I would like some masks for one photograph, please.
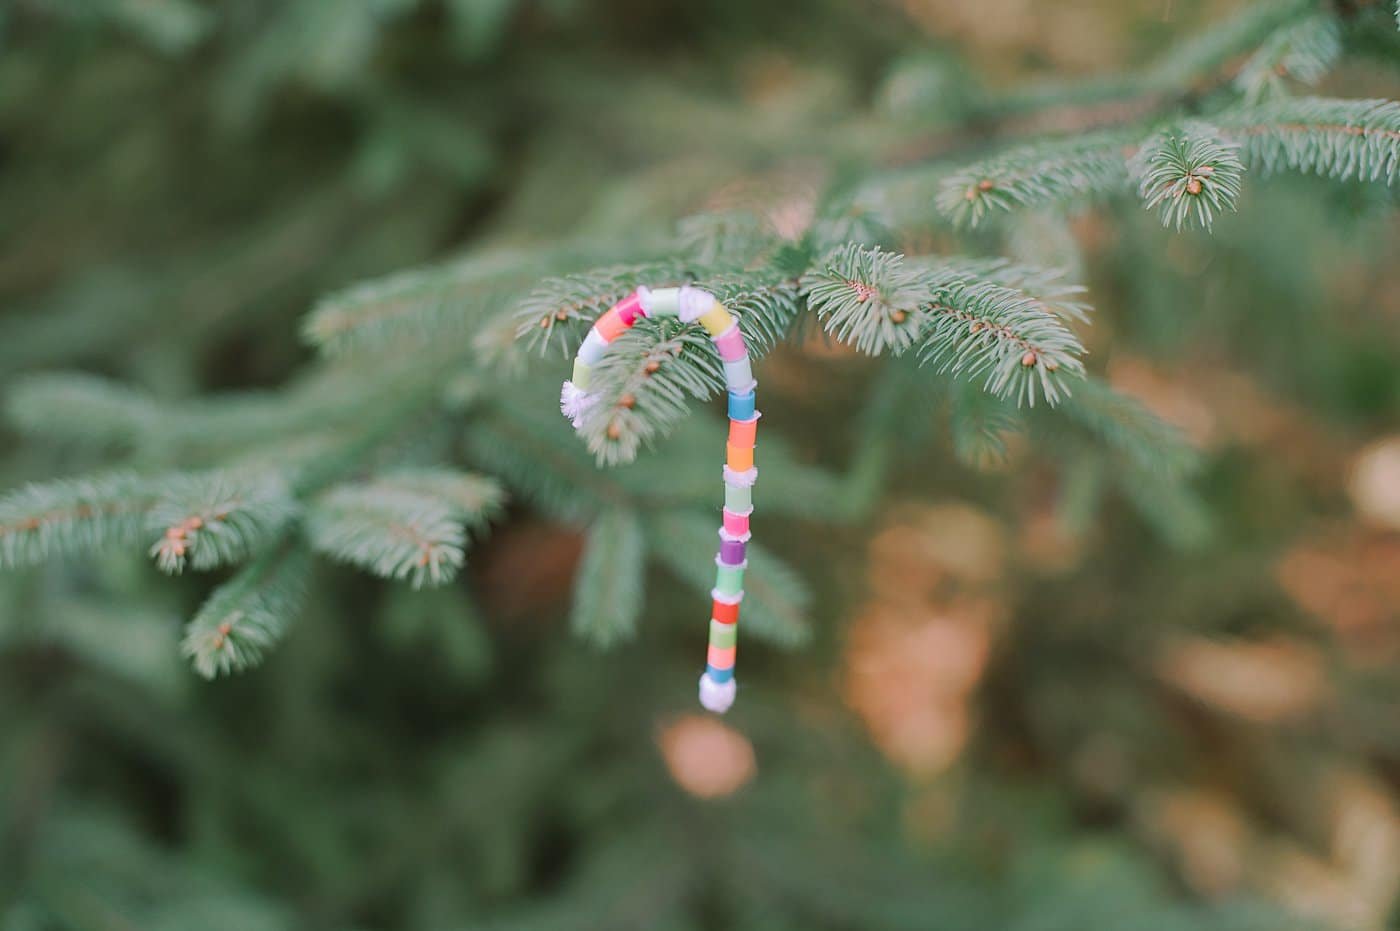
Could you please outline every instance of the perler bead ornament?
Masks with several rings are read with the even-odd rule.
[[[724,714],[734,702],[737,686],[734,675],[739,609],[744,596],[743,579],[747,567],[746,548],[751,535],[752,489],[758,475],[753,456],[759,415],[755,405],[755,382],[745,341],[734,316],[709,291],[686,285],[679,288],[638,289],[599,317],[583,342],[574,361],[572,379],[564,381],[560,397],[561,410],[577,430],[598,398],[589,392],[592,371],[614,341],[640,318],[678,317],[684,323],[699,323],[711,336],[723,363],[728,394],[729,428],[726,463],[722,470],[725,494],[712,604],[707,662],[699,683],[699,699],[706,710]]]

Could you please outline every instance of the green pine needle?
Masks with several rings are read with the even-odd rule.
[[[850,242],[835,250],[801,281],[809,307],[821,320],[826,330],[839,340],[871,355],[878,355],[887,350],[897,356],[917,341],[924,319],[921,304],[928,296],[917,272],[905,266],[903,255]]]
[[[641,609],[646,555],[642,530],[636,515],[631,510],[616,508],[604,512],[589,528],[575,584],[570,624],[573,633],[599,647],[607,647],[634,636]]]
[[[722,363],[710,339],[697,327],[682,325],[672,320],[642,320],[616,340],[594,370],[590,393],[597,399],[580,427],[581,436],[601,464],[614,465],[634,460],[641,446],[669,433],[676,424],[691,414],[691,401],[707,399],[724,388]]]
[[[1037,207],[1067,208],[1098,200],[1126,189],[1130,178],[1126,154],[1134,140],[1121,133],[1097,133],[1077,138],[1054,140],[1015,148],[966,165],[943,176],[935,202],[940,212],[962,226],[975,227],[994,213]]]
[[[516,337],[530,349],[545,354],[554,352],[566,358],[576,351],[594,320],[641,285],[655,287],[689,281],[694,271],[687,263],[672,261],[608,267],[544,280],[517,303],[507,318],[513,325]]]
[[[336,486],[314,500],[307,514],[307,532],[312,548],[335,559],[354,565],[383,578],[408,581],[414,588],[439,585],[450,581],[465,562],[466,533],[453,502],[371,482]]]
[[[0,568],[19,568],[36,565],[49,559],[88,553],[111,546],[134,545],[140,541],[150,511],[159,498],[159,482],[126,474],[114,474],[29,485],[0,497]]]
[[[453,518],[472,530],[480,530],[503,511],[507,498],[504,488],[494,479],[487,476],[444,468],[401,468],[378,474],[372,485],[391,493],[396,492],[414,494],[445,503],[451,508]]]
[[[1212,129],[1201,124],[1193,124],[1181,129],[1163,130],[1147,141],[1133,160],[1133,168],[1139,179],[1139,192],[1148,209],[1158,208],[1163,225],[1180,230],[1189,224],[1210,230],[1216,216],[1226,210],[1234,210],[1241,191],[1244,168],[1237,151],[1238,147],[1219,138]]]
[[[558,254],[536,250],[491,250],[442,266],[411,270],[355,285],[321,299],[303,324],[305,340],[329,356],[364,350],[379,350],[405,342],[420,344],[447,338],[466,339],[485,311],[493,310],[497,301],[522,289],[552,261],[564,261]]]
[[[147,516],[147,531],[158,538],[148,551],[162,571],[178,575],[187,566],[201,571],[240,561],[276,538],[297,510],[285,483],[274,474],[207,474],[173,476]]]
[[[1291,78],[1305,85],[1316,85],[1330,71],[1342,53],[1341,30],[1337,17],[1331,13],[1318,12],[1279,28],[1242,67],[1235,80],[1235,86],[1243,95],[1247,103],[1252,104],[1287,94],[1286,79]]]
[[[747,635],[787,648],[802,646],[810,639],[811,633],[806,611],[811,599],[810,593],[799,575],[757,543],[750,542],[747,548],[748,568],[744,576],[745,594],[741,607],[740,637]],[[657,517],[646,523],[648,549],[678,577],[708,596],[715,582],[713,567],[719,541],[713,517],[702,513],[682,512]],[[697,607],[697,631],[705,629],[707,613],[703,604]],[[698,658],[703,658],[703,646],[697,645]],[[702,642],[697,633],[697,644]]]
[[[1216,115],[1211,119],[1229,138],[1240,143],[1245,161],[1270,173],[1285,170],[1312,173],[1338,180],[1383,181],[1392,185],[1400,175],[1400,103],[1383,100],[1343,100],[1313,97],[1278,100],[1252,107],[1242,107]]]
[[[255,666],[283,635],[304,602],[310,567],[309,555],[301,547],[289,544],[270,550],[212,593],[187,626],[181,650],[201,676],[209,679]]]

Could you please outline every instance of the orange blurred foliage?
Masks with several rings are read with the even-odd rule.
[[[657,738],[666,766],[672,777],[685,792],[700,798],[718,798],[732,794],[752,779],[757,771],[752,743],[742,734],[710,716],[686,715],[664,726]]]

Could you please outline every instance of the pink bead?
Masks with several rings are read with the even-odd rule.
[[[639,316],[646,316],[641,307],[639,294],[634,292],[616,305],[620,317],[625,326],[630,328]]]
[[[713,340],[723,360],[733,362],[744,358],[746,351],[742,335],[738,326],[734,325]]]
[[[736,514],[724,508],[723,513],[723,524],[725,531],[735,538],[747,538],[749,531],[749,514]]]

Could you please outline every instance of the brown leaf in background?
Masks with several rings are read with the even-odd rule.
[[[1157,670],[1164,680],[1208,707],[1261,723],[1273,723],[1300,719],[1316,710],[1330,690],[1321,657],[1315,649],[1299,641],[1282,637],[1261,641],[1221,641],[1198,637],[1167,645],[1157,660]]]
[[[519,520],[508,523],[495,533],[490,546],[480,549],[481,561],[476,563],[474,576],[483,606],[490,617],[509,621],[550,615],[542,609],[565,603],[573,583],[574,571],[582,552],[582,536],[577,532],[554,524],[533,520]]]
[[[1298,606],[1326,623],[1354,663],[1373,666],[1393,662],[1400,653],[1400,536],[1340,528],[1315,535],[1294,545],[1281,556],[1274,570],[1279,585]]]
[[[1378,441],[1365,448],[1353,462],[1348,490],[1357,512],[1368,521],[1393,530],[1400,530],[1400,436],[1391,436]]]
[[[757,770],[752,744],[745,736],[711,716],[686,715],[666,725],[659,734],[658,741],[666,766],[672,777],[684,791],[699,798],[717,798],[732,794],[752,779]]]
[[[1235,891],[1244,879],[1253,830],[1241,809],[1228,795],[1200,788],[1175,788],[1145,793],[1139,801],[1136,814],[1149,838],[1166,851],[1183,880],[1195,892],[1206,897],[1219,897]]]

